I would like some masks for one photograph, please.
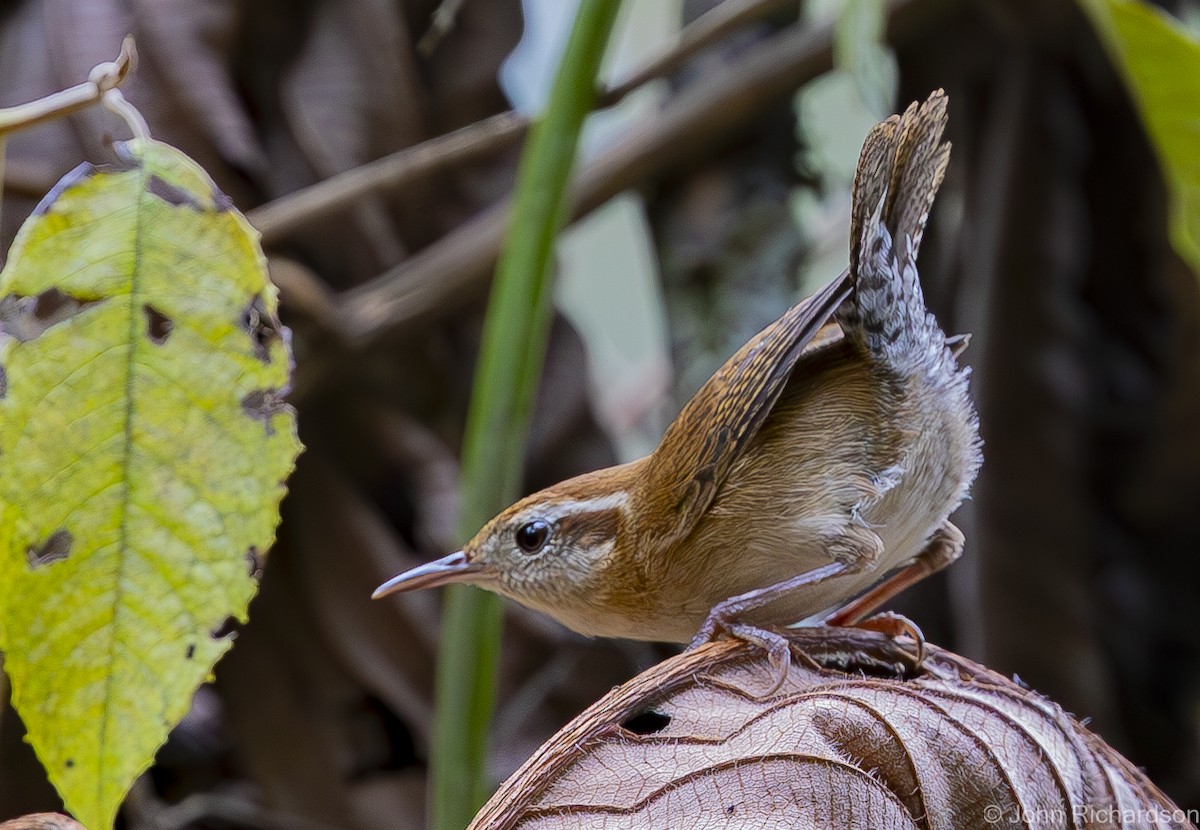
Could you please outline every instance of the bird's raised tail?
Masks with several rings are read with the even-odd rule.
[[[950,144],[941,140],[947,120],[947,95],[938,89],[923,104],[912,103],[901,116],[894,115],[872,128],[862,147],[854,184],[851,225],[850,270],[853,280],[853,293],[836,314],[847,337],[875,358],[902,371],[911,371],[919,363],[940,362],[946,339],[936,321],[926,310],[916,268],[916,257],[929,212],[948,165]]]

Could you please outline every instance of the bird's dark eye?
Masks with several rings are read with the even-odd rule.
[[[521,550],[527,553],[534,553],[540,550],[546,542],[550,534],[550,527],[547,522],[540,520],[534,520],[521,525],[517,530],[515,536],[517,544]]]

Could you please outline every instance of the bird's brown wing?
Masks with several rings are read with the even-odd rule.
[[[701,387],[668,428],[657,450],[651,455],[639,484],[651,510],[643,518],[642,553],[668,547],[688,535],[703,515],[732,468],[777,401],[799,357],[849,293],[851,284],[848,271],[824,288],[798,304],[744,345]]]

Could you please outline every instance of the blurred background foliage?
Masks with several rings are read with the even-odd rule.
[[[560,244],[557,308],[528,451],[527,490],[649,450],[678,407],[722,359],[789,304],[843,267],[851,171],[863,133],[877,117],[940,86],[950,92],[953,159],[920,259],[929,302],[949,332],[969,332],[987,461],[972,500],[957,515],[969,541],[962,561],[896,602],[935,641],[1025,680],[1083,718],[1186,807],[1200,807],[1200,523],[1200,307],[1196,276],[1170,246],[1168,191],[1134,103],[1088,20],[1073,0],[826,0],[804,3],[725,0],[744,14],[703,49],[591,120],[577,193],[584,213]],[[383,828],[423,823],[440,597],[424,593],[371,604],[370,590],[393,573],[456,547],[458,460],[486,293],[519,151],[520,117],[493,118],[511,107],[534,113],[544,100],[575,4],[548,0],[3,0],[0,4],[0,107],[76,83],[133,31],[142,61],[125,90],[159,136],[193,155],[261,228],[297,350],[296,402],[305,446],[250,623],[129,799],[122,819],[129,828]],[[670,653],[667,646],[587,640],[509,604],[490,766],[497,781],[599,694]],[[96,109],[14,136],[7,144],[0,243],[6,251],[18,224],[55,181],[82,159],[104,162],[120,124]],[[341,210],[280,215],[278,199],[344,171],[490,118],[472,152],[412,164],[401,186],[370,191]],[[605,72],[618,85],[719,4],[716,0],[627,0]],[[57,806],[13,712],[0,709],[0,819]],[[1162,4],[1181,19],[1196,20],[1196,6],[1182,0]]]

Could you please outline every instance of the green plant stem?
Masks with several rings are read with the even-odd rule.
[[[543,361],[551,312],[551,269],[554,241],[569,215],[567,187],[584,121],[595,104],[596,77],[619,7],[619,0],[582,0],[545,112],[532,126],[519,168],[511,225],[498,263],[483,332],[463,450],[461,534],[466,538],[519,495],[531,408]],[[493,709],[501,624],[500,599],[476,589],[459,586],[447,591],[437,675],[437,706],[431,760],[430,826],[436,830],[462,830],[491,790],[485,767],[489,723]]]

